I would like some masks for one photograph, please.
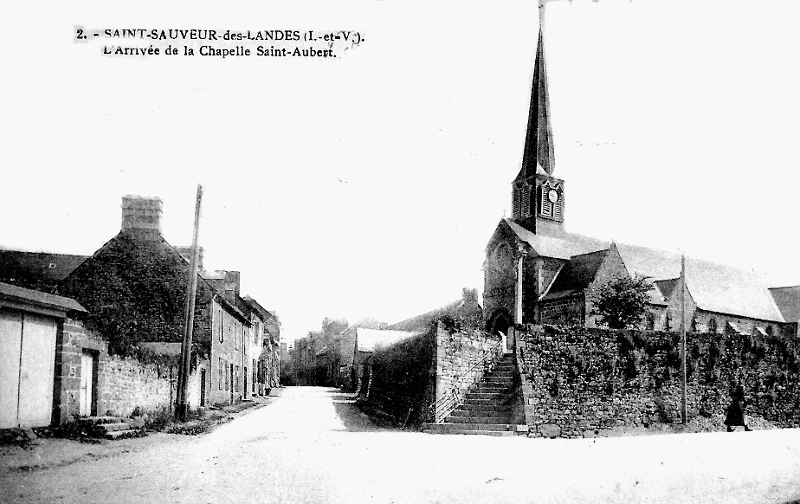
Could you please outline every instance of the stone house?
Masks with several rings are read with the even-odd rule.
[[[512,183],[512,216],[499,222],[485,249],[483,307],[487,330],[507,333],[514,323],[576,324],[593,327],[597,321],[591,314],[591,297],[598,286],[617,275],[641,275],[649,277],[655,283],[650,295],[650,312],[644,324],[649,328],[675,330],[680,326],[680,294],[683,289],[686,305],[686,328],[744,333],[761,332],[779,332],[796,335],[800,309],[800,287],[771,288],[754,272],[687,257],[685,261],[685,286],[676,288],[681,269],[681,255],[637,246],[610,242],[567,232],[564,227],[566,194],[564,181],[553,175],[555,166],[543,38],[540,31],[536,56],[528,123],[521,169]]]
[[[0,428],[19,427],[38,427],[61,424],[79,417],[98,415],[128,416],[136,410],[147,412],[170,410],[175,398],[174,384],[177,374],[177,358],[163,357],[145,362],[142,355],[124,357],[108,353],[108,341],[88,330],[83,324],[88,312],[72,299],[0,283],[0,358],[3,362],[0,368]]]
[[[242,299],[248,305],[251,319],[252,336],[251,343],[251,372],[252,376],[250,393],[254,395],[267,395],[271,389],[280,385],[280,352],[279,348],[280,342],[279,322],[276,315],[267,310],[251,297],[246,296]]]
[[[186,292],[190,270],[189,262],[162,237],[161,230],[161,199],[126,196],[122,200],[122,228],[120,232],[84,261],[59,284],[58,291],[80,301],[88,311],[86,323],[89,329],[108,341],[109,352],[127,356],[133,348],[150,346],[172,354],[179,350],[182,339]],[[244,396],[243,372],[247,362],[245,344],[250,326],[250,319],[198,274],[193,335],[189,402],[192,409],[212,404],[236,402]]]

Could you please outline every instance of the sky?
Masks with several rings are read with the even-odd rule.
[[[4,77],[0,82],[0,248],[90,255],[120,231],[120,198],[127,193],[163,199],[163,237],[173,245],[190,245],[196,184],[204,186],[200,239],[207,269],[241,270],[242,290],[279,315],[285,342],[320,328],[323,317],[373,318],[392,323],[459,299],[463,287],[482,289],[484,248],[499,221],[510,212],[510,183],[520,169],[539,21],[536,2],[362,1],[274,3],[142,2],[121,7],[106,2],[11,4],[0,18],[0,40],[4,47]],[[565,217],[567,231],[672,251],[761,272],[772,286],[800,284],[800,241],[796,232],[800,73],[796,63],[800,6],[791,1],[579,0],[546,3],[545,40],[557,176],[565,180]],[[90,29],[355,30],[365,38],[358,46],[337,45],[339,58],[103,57],[103,44],[147,45],[138,41],[74,40],[76,25]]]

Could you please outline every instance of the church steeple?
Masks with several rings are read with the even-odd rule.
[[[540,18],[540,25],[533,77],[531,98],[521,170],[513,182],[512,197],[513,218],[522,225],[535,233],[546,234],[557,234],[563,232],[564,206],[564,182],[552,175],[555,167],[545,58],[543,28],[543,18]],[[543,6],[540,6],[540,15],[543,15]]]
[[[536,56],[535,60],[530,107],[523,155],[522,168],[516,180],[524,179],[535,174],[539,171],[544,171],[547,175],[552,175],[555,166],[550,118],[550,109],[543,38],[543,32],[540,25]]]

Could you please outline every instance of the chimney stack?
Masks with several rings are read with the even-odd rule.
[[[191,262],[191,258],[192,246],[176,246],[175,248],[179,253],[187,262]],[[198,248],[198,271],[200,272],[204,271],[203,266],[204,247],[200,246]]]
[[[127,195],[122,197],[122,232],[139,238],[155,240],[161,237],[162,230],[161,225],[162,203],[160,198]]]

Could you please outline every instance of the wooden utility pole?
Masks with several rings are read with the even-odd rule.
[[[687,343],[686,339],[685,306],[685,293],[686,289],[685,270],[685,254],[682,254],[681,261],[680,295],[681,309],[681,354],[682,376],[681,407],[682,423],[686,425],[687,421],[687,356],[686,347]]]
[[[198,268],[198,243],[199,221],[203,187],[198,184],[197,189],[196,204],[188,286],[184,322],[184,331],[181,352],[181,359],[178,378],[178,389],[176,411],[176,417],[180,420],[186,420],[188,411],[187,397],[188,393],[188,380],[190,372],[192,337]]]

